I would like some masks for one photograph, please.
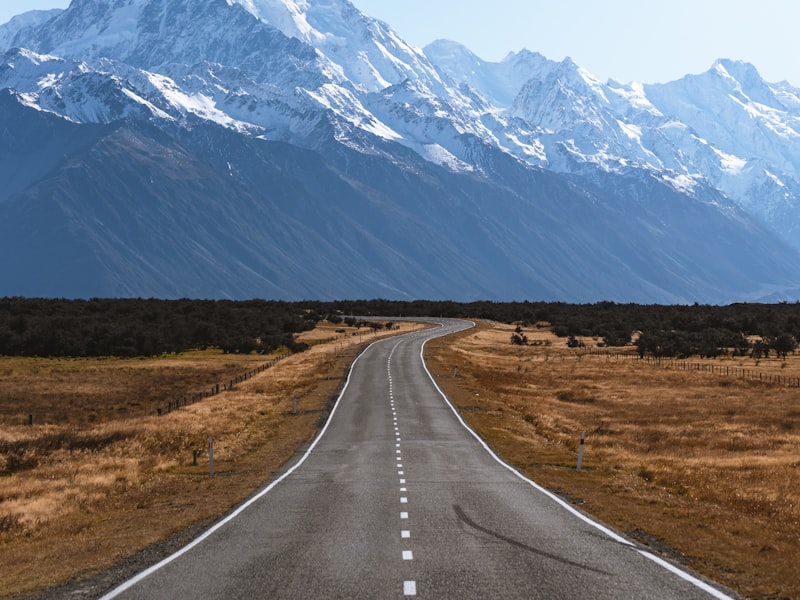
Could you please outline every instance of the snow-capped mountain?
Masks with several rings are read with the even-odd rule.
[[[483,62],[457,43],[438,41],[424,50],[440,70],[454,80],[467,83],[500,108],[506,120],[503,125],[536,131],[534,137],[543,147],[546,167],[561,172],[584,172],[587,162],[614,172],[635,166],[663,173],[664,178],[688,190],[701,181],[716,188],[777,231],[788,242],[800,249],[800,143],[800,91],[784,82],[775,84],[765,82],[752,64],[720,59],[708,72],[665,84],[649,85],[611,81],[604,84],[569,59],[557,63],[536,55],[525,82],[508,74],[517,58],[516,54],[499,63]]]
[[[558,63],[524,50],[498,63],[485,62],[455,42],[439,41],[422,51],[407,44],[386,24],[365,15],[346,0],[73,0],[67,10],[26,13],[0,27],[0,218],[1,294],[329,297],[356,296],[668,301],[720,301],[789,297],[800,284],[799,260],[800,226],[797,137],[800,93],[786,84],[768,84],[749,66],[722,60],[708,73],[661,86],[601,82],[569,59]],[[44,255],[62,260],[45,266]]]

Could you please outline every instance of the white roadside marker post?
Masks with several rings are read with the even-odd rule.
[[[584,451],[585,437],[585,433],[581,433],[580,440],[579,451],[578,456],[577,471],[581,471],[582,467]]]
[[[209,437],[208,441],[209,443],[209,462],[210,476],[214,476],[214,465],[213,442],[213,437]]]

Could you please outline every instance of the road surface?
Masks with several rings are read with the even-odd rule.
[[[105,595],[104,599],[279,599],[348,598],[385,599],[410,597],[445,599],[584,598],[689,599],[726,598],[730,596],[679,570],[582,515],[500,462],[464,425],[428,374],[421,356],[427,339],[471,326],[468,322],[443,320],[443,327],[376,342],[358,358],[325,430],[306,453],[301,454],[278,479],[188,547]]]

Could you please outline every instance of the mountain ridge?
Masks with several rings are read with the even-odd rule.
[[[0,216],[5,222],[0,294],[317,298],[382,296],[404,298],[593,300],[703,302],[789,298],[800,286],[796,165],[793,156],[777,164],[800,114],[800,92],[784,84],[767,84],[749,66],[718,60],[735,84],[718,73],[686,83],[740,91],[720,118],[718,141],[709,116],[689,124],[676,116],[680,85],[659,88],[599,81],[569,59],[558,63],[527,51],[510,54],[502,63],[486,63],[456,43],[438,42],[423,51],[409,46],[386,24],[365,15],[345,0],[120,0],[112,5],[94,0],[74,0],[67,10],[20,19],[0,27],[0,94],[2,132],[12,145],[26,138],[29,147],[0,161]],[[755,119],[747,140],[733,149],[724,135],[744,111]],[[767,149],[759,156],[740,156],[747,147]],[[74,273],[69,257],[91,267]]]

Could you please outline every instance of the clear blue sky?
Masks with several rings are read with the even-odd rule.
[[[768,81],[786,80],[800,88],[800,2],[793,0],[674,0],[663,2],[647,0],[351,0],[362,11],[387,22],[413,45],[423,46],[439,37],[462,42],[485,60],[499,60],[510,51],[525,48],[539,52],[551,59],[560,60],[568,56],[603,80],[613,77],[623,81],[666,82],[688,73],[702,73],[718,58],[738,59],[753,63]],[[65,7],[69,0],[0,0],[0,23],[21,12],[37,8]]]

